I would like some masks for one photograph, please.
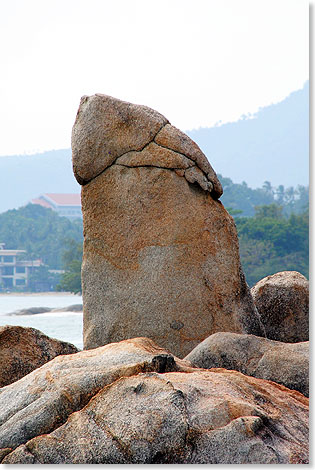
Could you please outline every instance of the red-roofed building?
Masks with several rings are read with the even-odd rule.
[[[32,199],[31,203],[40,205],[46,208],[49,208],[57,212],[60,216],[64,216],[71,219],[76,218],[82,218],[81,203],[80,194],[60,193],[46,193],[33,200]]]

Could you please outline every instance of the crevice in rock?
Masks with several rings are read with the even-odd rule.
[[[8,423],[12,418],[16,417],[16,415],[20,413],[24,413],[26,409],[32,406],[42,398],[40,396],[32,401],[28,402],[27,402],[26,406],[25,403],[21,403],[15,408],[14,408],[7,413],[9,414],[4,415],[1,420],[0,423],[0,430],[3,425],[4,425]]]
[[[144,372],[148,369],[148,362],[144,361],[145,362],[134,364],[130,364],[120,369],[119,373],[108,376],[103,382],[96,383],[95,388],[85,393],[80,393],[74,397],[71,395],[71,391],[63,390],[55,401],[47,406],[55,410],[53,417],[48,423],[44,423],[39,429],[31,429],[31,431],[28,435],[26,432],[28,421],[26,424],[24,439],[12,445],[12,440],[9,439],[7,443],[3,441],[4,448],[9,446],[15,449],[22,445],[24,445],[32,439],[44,434],[49,434],[64,425],[72,414],[85,408],[93,398],[103,390],[106,386],[111,385],[121,378],[129,377]],[[13,411],[8,419],[3,421],[2,428],[5,432],[5,428],[11,419],[16,420],[16,415],[20,413],[24,415],[27,408],[31,406],[36,402],[40,401],[44,397],[40,396],[35,400],[27,405],[26,407],[22,407],[16,412]],[[34,420],[34,410],[31,415]],[[151,370],[153,370],[152,364],[150,364]]]
[[[159,145],[154,142],[151,142],[140,151],[131,151],[125,153],[116,159],[114,163],[118,163],[132,167],[140,165],[150,165],[159,167],[164,166],[169,169],[181,169],[186,170],[191,167],[195,167],[196,163],[190,158],[171,149],[163,148],[161,149]],[[165,165],[162,164],[164,160]],[[160,156],[162,151],[162,157]],[[164,154],[166,158],[163,158]],[[151,158],[148,156],[151,155]]]
[[[164,149],[169,150],[192,161],[194,165],[198,166],[195,160],[194,160],[190,157],[183,153],[161,144],[156,142],[156,140],[155,140],[158,134],[157,133],[154,139],[154,143],[160,147]],[[204,171],[203,173],[205,174]],[[201,171],[203,171],[202,169]]]
[[[193,429],[192,428],[190,424],[188,408],[186,400],[186,398],[183,392],[181,392],[183,397],[183,403],[185,411],[185,417],[187,428],[185,436],[185,446],[188,451],[191,455],[194,453],[196,439],[200,434],[197,430]]]
[[[43,462],[39,462],[37,459],[37,456],[33,453],[31,449],[29,447],[27,442],[24,446],[24,449],[25,453],[29,454],[33,459],[33,462],[37,460],[37,462],[40,463],[45,463]]]
[[[151,361],[151,363],[153,370],[159,373],[164,373],[177,371],[179,369],[178,368],[175,361],[174,356],[173,356],[169,354],[159,354],[161,355],[154,356]]]
[[[127,168],[139,168],[143,167],[154,168],[158,168],[165,169],[173,171],[177,170],[181,170],[185,171],[183,175],[189,184],[196,184],[200,186],[204,191],[211,193],[213,190],[213,184],[206,173],[199,167],[197,163],[185,154],[178,151],[162,145],[157,143],[155,140],[160,131],[169,123],[165,123],[167,124],[162,125],[158,132],[154,135],[153,139],[146,143],[143,147],[138,150],[130,150],[119,155],[113,162],[92,178],[88,181],[82,181],[82,186],[86,185],[105,172],[109,168],[114,165],[118,165],[123,166]],[[180,167],[174,167],[170,168],[159,165],[129,165],[125,163],[117,163],[118,159],[132,152],[139,153],[139,154],[148,147],[148,146],[153,143],[162,149],[170,151],[188,160],[192,164],[188,168],[184,169]],[[198,178],[192,178],[187,172],[187,176],[185,173],[187,170],[196,167],[204,177],[205,181],[198,181]]]
[[[157,135],[169,122],[168,122],[164,124],[163,124],[159,130],[157,132],[154,137],[141,148],[137,150],[138,149],[132,149],[127,152],[122,153],[122,154],[117,156],[115,160],[109,165],[101,171],[88,181],[83,179],[80,180],[83,182],[79,183],[83,186],[84,186],[92,181],[99,176],[105,171],[113,165],[114,165],[117,159],[121,157],[130,152],[140,152],[144,150],[149,144],[153,142]]]
[[[177,459],[184,461],[187,457],[187,454],[192,454],[195,446],[194,442],[196,438],[199,434],[197,431],[192,429],[190,424],[188,408],[186,397],[183,391],[176,387],[169,381],[165,382],[171,386],[174,392],[173,398],[174,396],[173,405],[178,406],[175,402],[179,399],[183,413],[184,421],[185,419],[186,429],[184,439],[184,446],[179,450],[181,454]]]
[[[175,168],[171,168],[155,165],[140,165],[130,166],[126,164],[118,163],[114,163],[110,166],[116,165],[117,166],[122,166],[128,168],[156,168],[173,171],[175,170],[179,170],[182,169],[177,167]],[[189,168],[191,168],[190,166]]]
[[[23,464],[34,464],[36,461],[36,457],[27,446],[26,444],[20,444],[22,445],[15,449],[10,449],[10,452],[6,453],[2,456],[1,455],[1,451],[7,449],[0,449],[0,464],[4,465],[7,464],[16,464],[19,462],[15,461],[16,459],[16,455],[15,453],[17,450],[18,454],[18,459],[21,458],[21,453],[24,458]],[[8,456],[11,461],[11,459],[10,458],[11,454],[13,454],[13,462],[12,461],[7,462],[6,460]],[[26,457],[26,462],[25,460]],[[36,462],[39,463],[41,462]]]
[[[101,384],[87,394],[81,394],[75,398],[75,403],[71,398],[70,394],[66,393],[67,392],[61,394],[60,399],[55,405],[57,419],[53,422],[49,428],[43,429],[37,434],[28,438],[25,442],[21,442],[17,447],[22,444],[26,445],[30,440],[44,433],[49,434],[64,425],[73,413],[83,410],[89,403],[107,387],[111,386],[119,380],[144,373],[150,372],[159,373],[176,372],[180,370],[176,363],[174,356],[170,354],[162,354],[154,356],[150,361],[145,361],[141,363],[137,363],[126,366],[125,370],[121,370],[118,375],[114,374],[110,379],[109,383]]]
[[[104,434],[108,436],[109,436],[112,441],[117,447],[127,462],[130,457],[130,453],[128,451],[125,444],[120,440],[118,436],[115,435],[107,425],[103,422],[102,424],[95,420],[94,415],[93,417],[90,413],[89,416],[88,414],[90,420],[91,419],[97,428]]]
[[[193,179],[187,175],[186,176],[186,171],[196,167],[196,165],[193,165],[185,170],[181,168],[177,167],[171,168],[155,165],[136,165],[130,166],[126,164],[118,163],[114,162],[111,166],[119,166],[127,168],[157,168],[176,172],[177,176],[184,177],[188,183],[192,185],[196,185],[203,190],[207,192],[211,193],[213,187],[212,183],[208,180],[203,182],[198,182],[197,178],[193,178]],[[179,173],[177,172],[183,172],[183,174]],[[110,168],[109,166],[105,169]],[[203,175],[205,175],[204,172]]]
[[[0,465],[1,463],[4,459],[7,456],[13,452],[13,449],[11,448],[1,448],[0,451]]]

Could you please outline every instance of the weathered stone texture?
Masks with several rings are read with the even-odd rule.
[[[218,198],[222,195],[223,191],[222,186],[214,170],[206,157],[201,151],[197,144],[181,131],[175,127],[168,124],[166,124],[157,135],[155,138],[156,143],[163,147],[168,148],[185,155],[196,163],[196,165],[207,177],[211,181],[213,185],[212,193],[213,197]]]
[[[251,335],[240,334],[223,332],[219,332],[212,335],[201,343],[192,351],[187,355],[185,359],[190,361],[194,367],[209,369],[216,367],[236,370],[248,375],[273,381],[300,392],[307,396],[309,395],[309,342],[293,343],[285,343]]]
[[[17,381],[24,376],[57,356],[71,354],[78,352],[78,349],[73,345],[69,343],[50,338],[38,330],[33,328],[6,325],[0,328],[0,388]]]
[[[118,157],[127,152],[140,150],[151,141],[162,127],[168,122],[166,118],[157,112],[145,106],[135,105],[105,95],[98,94],[91,96],[82,96],[80,105],[72,133],[72,153],[74,174],[80,184],[85,184],[113,163]]]
[[[84,311],[84,348],[96,347],[101,344],[141,335],[150,337],[179,356],[183,356],[207,336],[216,331],[251,331],[260,334],[259,321],[247,287],[241,275],[235,226],[221,204],[211,198],[208,193],[192,186],[172,171],[155,168],[126,168],[114,165],[83,188],[82,193],[85,238],[82,275]],[[194,203],[193,212],[191,208],[193,199]]]
[[[244,278],[240,264],[236,229],[233,220],[217,199],[222,193],[222,188],[213,169],[196,144],[154,111],[119,101],[103,94],[83,99],[73,131],[73,163],[78,182],[85,181],[82,191],[82,205],[84,225],[84,251],[82,271],[84,314],[84,348],[91,348],[132,337],[148,336],[177,355],[182,357],[208,336],[217,331],[232,331],[265,334]],[[125,119],[124,115],[137,116],[137,119]]]
[[[123,376],[130,376],[141,372],[150,371],[164,372],[172,370],[177,371],[189,370],[190,364],[174,357],[147,338],[138,338],[115,343],[93,350],[85,351],[65,356],[59,356],[43,366],[35,370],[17,382],[0,389],[0,449],[14,448],[36,436],[50,432],[65,422],[70,414],[84,407],[95,394],[102,388]]]
[[[251,289],[253,298],[265,328],[267,338],[288,343],[301,342],[309,340],[309,282],[303,275],[295,271],[284,271],[262,279]]]
[[[308,463],[308,400],[303,395],[276,384],[246,376],[238,372],[215,369],[209,371],[193,369],[187,372],[143,373],[129,377],[124,376],[101,389],[87,405],[69,416],[68,420],[52,432],[35,437],[6,455],[1,463],[6,464],[186,464],[273,464]]]
[[[153,166],[162,168],[175,169],[175,168],[182,169],[186,169],[194,165],[194,162],[185,156],[168,149],[163,148],[153,142],[149,143],[143,150],[138,152],[134,151],[126,153],[117,159],[115,163],[130,167],[145,166]]]

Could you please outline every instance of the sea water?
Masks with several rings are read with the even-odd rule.
[[[40,314],[24,315],[6,315],[9,313],[25,308],[38,307],[61,308],[76,304],[82,304],[82,297],[78,295],[49,293],[47,294],[20,294],[16,295],[12,294],[0,294],[0,326],[9,325],[13,325],[36,328],[50,337],[69,342],[81,349],[83,348],[83,339],[82,335],[83,327],[83,317],[82,313],[74,312],[49,312]]]

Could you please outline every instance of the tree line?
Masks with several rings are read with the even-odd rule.
[[[61,217],[54,211],[35,204],[29,204],[18,209],[10,210],[0,214],[0,243],[5,243],[5,249],[17,249],[26,250],[25,259],[41,259],[43,263],[53,269],[57,270],[63,268],[63,254],[67,240],[72,240],[82,243],[83,239],[83,224],[81,219],[70,220],[65,217]]]
[[[305,186],[299,185],[296,188],[292,187],[285,188],[282,184],[276,187],[272,186],[269,181],[265,181],[262,187],[254,189],[249,187],[245,181],[240,184],[233,183],[231,179],[218,175],[224,190],[221,200],[225,207],[233,210],[233,217],[253,217],[255,214],[255,207],[265,205],[275,204],[282,207],[283,216],[289,216],[294,213],[297,214],[301,213],[307,209],[309,200],[309,188]]]
[[[0,214],[0,243],[5,243],[5,249],[14,249],[23,250],[27,251],[18,258],[22,260],[25,259],[30,260],[41,259],[43,265],[32,272],[29,282],[30,290],[54,290],[61,280],[62,275],[57,272],[68,268],[68,259],[64,257],[69,245],[76,244],[82,246],[83,238],[83,225],[81,219],[70,220],[64,217],[61,217],[54,211],[35,204],[29,204],[18,209],[10,210]]]
[[[309,220],[308,207],[300,214],[293,214],[286,216],[282,207],[274,203],[269,205],[256,206],[254,217],[235,217],[235,221],[238,233],[241,261],[247,282],[251,286],[264,277],[277,272],[289,270],[298,271],[308,278],[309,276]]]
[[[297,270],[308,278],[309,268],[308,252],[309,248],[308,229],[309,225],[308,212],[308,188],[303,186],[285,189],[282,185],[274,189],[269,182],[265,182],[262,188],[254,189],[248,187],[246,183],[234,184],[230,179],[219,176],[225,190],[221,200],[234,219],[238,233],[241,260],[247,282],[251,286],[267,275],[286,270]],[[5,243],[5,248],[26,250],[25,258],[32,259],[41,258],[44,264],[33,276],[35,281],[49,280],[57,290],[76,292],[81,292],[81,272],[83,237],[83,227],[81,219],[70,220],[60,216],[55,212],[37,205],[29,204],[27,206],[0,214],[0,242]],[[52,270],[65,270],[63,275],[54,274]]]
[[[307,208],[302,214],[292,214],[288,217],[284,215],[283,208],[274,203],[269,205],[256,206],[254,217],[235,217],[235,222],[238,234],[241,261],[246,279],[250,287],[266,276],[282,271],[297,271],[309,278],[309,217]],[[65,253],[66,272],[60,284],[60,289],[81,292],[81,278],[80,274],[82,254],[82,244],[74,242]]]

